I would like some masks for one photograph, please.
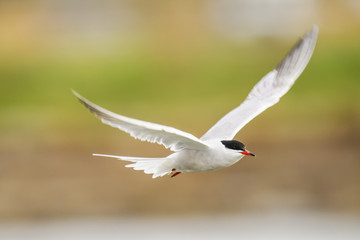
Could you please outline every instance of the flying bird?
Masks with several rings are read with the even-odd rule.
[[[107,110],[89,101],[73,90],[73,92],[83,105],[100,119],[103,123],[119,129],[129,134],[133,137],[140,140],[163,145],[167,148],[174,152],[167,157],[159,158],[149,158],[109,155],[103,154],[92,154],[98,156],[114,158],[131,162],[125,167],[131,167],[136,170],[142,170],[147,174],[152,174],[153,178],[159,177],[170,174],[173,177],[181,173],[200,172],[215,170],[231,166],[237,162],[245,156],[256,156],[246,148],[242,142],[233,139],[238,132],[250,121],[266,109],[277,103],[280,99],[292,86],[307,65],[313,53],[316,44],[318,32],[318,26],[314,25],[311,31],[307,32],[295,45],[282,61],[276,67],[276,68],[264,76],[253,88],[245,100],[237,107],[225,115],[200,138],[198,138],[191,134],[171,127],[135,119],[120,115]]]

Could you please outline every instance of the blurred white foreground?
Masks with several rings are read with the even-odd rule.
[[[275,239],[279,240],[284,239],[328,239],[326,240],[339,239],[354,240],[360,239],[360,217],[340,215],[305,213],[295,213],[291,212],[283,213],[273,212],[264,214],[262,213],[237,216],[228,216],[220,215],[196,217],[151,218],[131,217],[125,218],[58,220],[47,221],[12,223],[6,223],[0,224],[0,239],[9,240],[23,240],[34,239],[38,240],[61,239],[73,240],[85,239],[89,240],[96,239],[175,239],[244,239],[248,240],[255,239]]]

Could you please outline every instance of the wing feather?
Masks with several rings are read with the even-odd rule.
[[[166,148],[170,148],[173,151],[178,151],[182,149],[203,149],[208,147],[204,142],[192,135],[174,128],[131,118],[116,114],[101,107],[89,101],[83,97],[73,90],[73,92],[82,104],[100,119],[103,123],[119,129],[129,134],[133,137],[141,140],[164,145]]]
[[[275,69],[266,75],[256,84],[242,104],[228,113],[221,119],[208,131],[199,139],[203,140],[207,140],[215,138],[224,139],[232,139],[242,127],[266,109],[277,103],[284,94],[291,88],[295,81],[303,71],[308,63],[313,53],[316,44],[318,32],[318,27],[314,24],[312,31],[306,33],[304,37],[298,41],[285,58],[279,63]]]

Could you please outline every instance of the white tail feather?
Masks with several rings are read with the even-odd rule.
[[[125,166],[127,167],[131,167],[135,170],[142,170],[147,174],[153,174],[152,178],[161,177],[163,176],[171,173],[171,169],[164,168],[167,170],[164,170],[163,163],[167,161],[169,159],[165,158],[144,158],[138,157],[118,156],[114,155],[98,154],[93,154],[93,156],[97,156],[115,158],[119,160],[134,162]]]

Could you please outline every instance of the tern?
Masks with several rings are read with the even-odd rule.
[[[311,31],[308,31],[295,45],[286,56],[276,67],[276,68],[264,76],[252,89],[245,100],[237,107],[225,115],[200,138],[198,138],[191,134],[171,127],[135,119],[120,115],[107,110],[89,101],[73,90],[72,91],[83,105],[100,119],[103,123],[119,129],[129,134],[133,137],[140,140],[163,145],[174,152],[168,156],[160,158],[150,158],[121,156],[101,154],[92,154],[96,156],[108,157],[131,162],[125,167],[131,167],[136,170],[142,170],[147,174],[152,174],[153,178],[159,177],[170,174],[173,177],[181,173],[212,171],[233,165],[245,156],[256,156],[246,148],[242,142],[233,139],[238,132],[250,121],[262,112],[277,103],[284,94],[291,88],[295,81],[303,71],[308,63],[314,51],[317,39],[318,31],[318,26],[314,25]]]

